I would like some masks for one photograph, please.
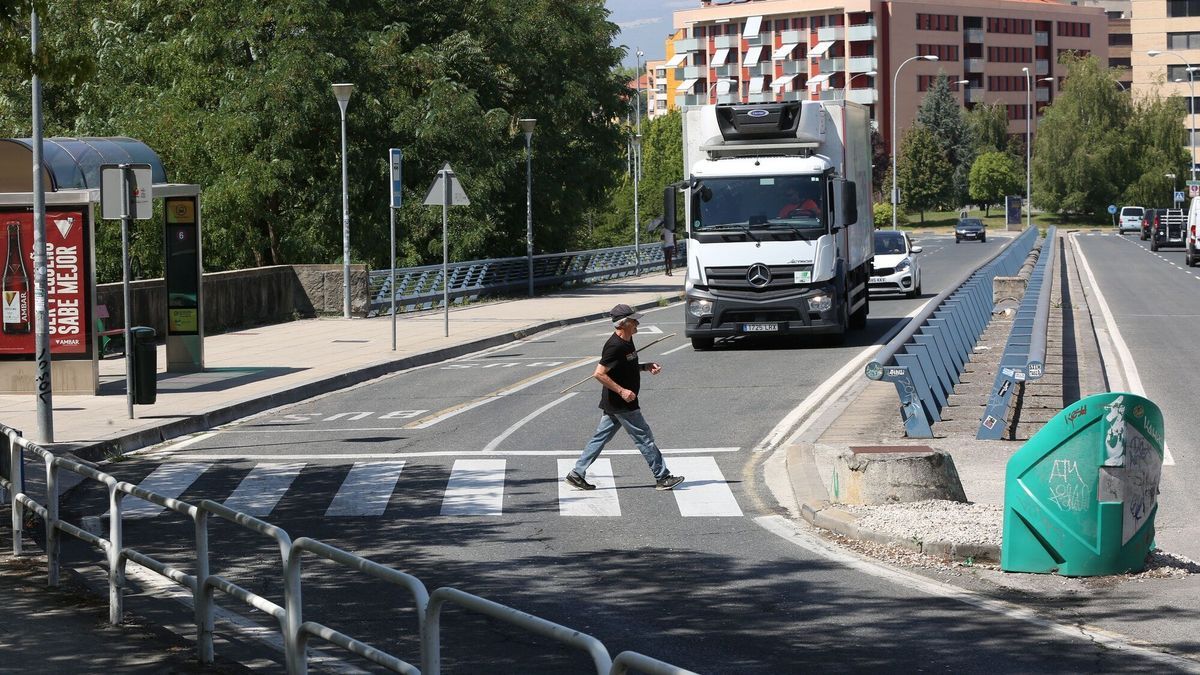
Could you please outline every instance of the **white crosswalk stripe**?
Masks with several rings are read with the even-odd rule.
[[[588,491],[576,490],[566,483],[563,477],[574,468],[575,460],[559,458],[557,476],[560,516],[620,516],[621,512],[611,461],[606,458],[597,459],[588,469],[586,479],[596,485],[596,489]]]
[[[466,516],[493,516],[502,515],[503,509],[504,474],[507,460],[501,459],[461,459],[455,461],[444,495],[441,512],[442,515]]]
[[[356,462],[346,477],[325,514],[329,517],[364,516],[381,516],[385,511],[405,463],[406,462]]]
[[[256,517],[269,515],[304,467],[305,463],[291,463],[287,464],[259,464],[239,484],[236,490],[223,504],[227,507]]]
[[[672,474],[685,476],[685,481],[673,490],[681,515],[685,517],[724,516],[742,516],[743,514],[731,490],[713,457],[676,457],[669,460],[669,468]]]
[[[211,463],[179,463],[163,463],[139,483],[139,487],[171,499],[176,499],[202,474],[210,467]],[[159,505],[131,496],[124,498],[122,512],[124,518],[139,519],[151,518],[162,513],[165,509]]]

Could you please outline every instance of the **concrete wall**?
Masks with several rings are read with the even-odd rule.
[[[249,326],[283,322],[322,314],[341,315],[343,302],[342,265],[283,265],[203,274],[204,327],[207,335]],[[166,299],[165,281],[161,278],[131,282],[132,325],[152,326],[162,337],[166,330]],[[109,315],[104,327],[111,329],[123,327],[122,283],[97,285],[97,305],[106,305]],[[368,271],[365,265],[352,266],[352,309],[355,316],[365,316],[368,304]]]

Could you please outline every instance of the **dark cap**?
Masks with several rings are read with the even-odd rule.
[[[609,314],[614,326],[618,326],[623,322],[630,319],[639,321],[643,314],[634,310],[629,306],[625,304],[618,304],[611,309]]]

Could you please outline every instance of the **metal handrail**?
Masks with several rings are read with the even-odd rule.
[[[1051,284],[1043,282],[1039,290],[1026,368],[1029,379],[1039,379],[1044,368],[1050,304],[1051,300]],[[1052,227],[1047,231],[1046,241],[1043,245],[1043,249],[1039,257],[1039,262],[1044,258],[1048,259],[1046,264],[1048,268],[1052,267],[1058,244],[1056,233],[1056,228]]]
[[[429,595],[420,579],[305,536],[293,541],[283,528],[206,499],[195,505],[161,495],[119,480],[91,466],[59,456],[22,437],[18,431],[0,423],[0,437],[8,447],[0,447],[8,462],[0,464],[0,487],[7,491],[12,510],[13,556],[21,556],[25,511],[38,515],[46,524],[47,584],[57,587],[59,572],[59,532],[70,534],[104,551],[108,567],[109,623],[116,626],[122,622],[126,562],[131,560],[193,592],[198,656],[201,663],[213,664],[214,590],[222,592],[274,617],[280,624],[288,673],[307,673],[307,637],[316,636],[395,672],[437,675],[440,671],[440,607],[446,602],[452,602],[588,652],[600,675],[635,666],[652,675],[663,673],[685,674],[690,672],[633,652],[623,652],[614,662],[602,642],[589,635],[453,588],[442,588]],[[412,595],[418,620],[422,669],[315,621],[303,621],[301,559],[304,551],[383,580],[406,587]],[[282,606],[211,572],[209,558],[208,519],[211,514],[273,539],[280,548],[284,593]],[[124,497],[134,496],[188,517],[194,523],[196,567],[192,574],[123,545]],[[58,470],[65,469],[103,484],[108,494],[109,535],[106,539],[59,519]],[[44,506],[24,492],[24,450],[43,458],[47,473],[47,497]]]

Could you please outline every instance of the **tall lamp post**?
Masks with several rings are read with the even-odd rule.
[[[865,72],[853,74],[846,80],[844,98],[848,99],[848,95],[853,79],[860,76],[876,77],[878,71],[870,70]]]
[[[1027,80],[1026,111],[1026,183],[1025,204],[1027,228],[1032,226],[1031,222],[1032,216],[1031,191],[1031,146],[1032,126],[1035,115],[1032,102],[1033,81],[1031,70],[1027,67],[1021,67]],[[1052,82],[1055,78],[1045,77],[1037,80],[1039,82]]]
[[[1175,197],[1177,183],[1176,182],[1177,175],[1173,173],[1166,173],[1163,177],[1170,179],[1172,182],[1172,196],[1171,203],[1173,204],[1177,203],[1174,201]]]
[[[343,255],[344,318],[349,319],[351,315],[350,270],[350,221],[348,201],[347,156],[346,123],[346,110],[354,85],[349,83],[340,83],[332,85],[339,107],[341,115],[341,148],[342,170],[342,207]]]
[[[642,135],[639,133],[633,137],[633,152],[634,158],[633,167],[634,189],[634,222],[635,244],[635,275],[640,275],[640,243],[639,220],[639,197],[640,165],[641,147]]]
[[[938,61],[937,55],[922,55],[908,58],[898,66],[893,77],[892,98],[892,115],[891,134],[892,156],[892,198],[891,202],[892,208],[892,230],[897,229],[897,217],[899,194],[897,168],[896,115],[896,91],[900,70],[910,62],[915,60]]]
[[[1152,50],[1148,50],[1147,55],[1153,58],[1161,54],[1165,54],[1174,56],[1184,63],[1188,74],[1189,90],[1189,108],[1190,120],[1189,120],[1192,156],[1190,161],[1191,169],[1191,177],[1192,181],[1196,181],[1196,149],[1195,116],[1195,99],[1194,88],[1195,72],[1197,68],[1193,67],[1182,55],[1174,51]]]
[[[531,298],[534,294],[533,247],[533,240],[531,206],[531,140],[536,122],[534,118],[523,118],[518,121],[525,138],[526,149],[527,181],[527,247],[528,269],[528,293]]]

